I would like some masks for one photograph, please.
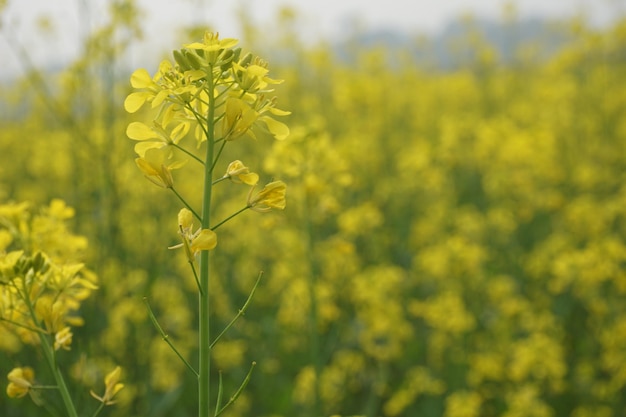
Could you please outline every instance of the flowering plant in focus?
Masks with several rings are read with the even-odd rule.
[[[206,33],[202,40],[184,45],[182,49],[173,52],[174,62],[164,60],[152,76],[146,69],[138,69],[131,75],[130,82],[135,91],[127,96],[123,106],[131,114],[146,106],[156,110],[156,117],[150,121],[133,121],[128,125],[127,136],[136,142],[134,149],[137,154],[136,164],[149,181],[172,192],[182,205],[177,216],[179,242],[169,249],[182,248],[195,280],[199,296],[198,313],[199,319],[198,340],[199,360],[197,366],[189,363],[160,325],[147,300],[150,317],[163,338],[198,381],[198,402],[199,416],[208,417],[211,385],[211,351],[213,346],[244,312],[261,278],[260,274],[244,306],[227,327],[215,338],[210,337],[209,253],[219,245],[216,229],[248,209],[258,212],[285,209],[286,186],[284,182],[271,180],[257,192],[260,176],[238,159],[222,164],[221,157],[226,147],[246,146],[245,140],[256,140],[266,135],[281,141],[289,135],[289,127],[275,118],[290,114],[278,108],[276,98],[268,96],[273,86],[283,82],[269,77],[268,63],[259,57],[243,53],[236,39],[221,39],[217,33]],[[232,185],[248,187],[248,194],[242,193],[242,207],[224,219],[213,219],[213,188]],[[188,202],[193,200],[181,193],[172,170],[199,169],[203,176],[194,188],[201,191],[201,207],[195,207]],[[221,377],[218,386],[218,393],[213,415],[217,416],[237,399],[250,378],[254,363],[240,386],[227,402],[223,403]]]

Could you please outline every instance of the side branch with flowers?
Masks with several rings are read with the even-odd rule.
[[[258,191],[259,176],[238,160],[230,162],[221,176],[214,175],[225,147],[244,136],[254,139],[263,134],[281,140],[289,135],[289,127],[273,118],[290,114],[276,107],[276,98],[266,96],[273,91],[271,86],[283,82],[268,77],[268,64],[260,58],[242,52],[235,39],[220,39],[218,34],[206,33],[202,41],[185,45],[182,49],[173,52],[174,62],[163,61],[153,77],[144,69],[138,69],[131,75],[131,84],[136,90],[127,97],[123,106],[128,112],[134,113],[147,104],[157,112],[152,123],[132,122],[127,129],[128,138],[136,141],[137,165],[149,181],[163,188],[171,190],[183,206],[178,215],[178,227],[181,243],[170,248],[183,248],[198,288],[199,346],[199,361],[197,368],[187,362],[176,350],[175,343],[167,339],[168,343],[198,379],[199,417],[208,417],[211,413],[211,349],[217,338],[211,341],[209,275],[210,252],[217,246],[218,239],[215,230],[248,209],[259,212],[285,208],[286,185],[281,181],[271,181]],[[228,182],[249,187],[247,198],[240,209],[224,219],[213,219],[212,200],[214,186]],[[199,165],[203,173],[201,208],[193,207],[176,187],[172,171],[186,167],[188,162]],[[213,412],[215,417],[235,401],[249,380],[254,363],[245,379],[226,404],[222,404],[222,388],[220,379]],[[151,316],[159,331],[163,332],[151,311]],[[194,228],[194,220],[200,223],[199,228]]]
[[[58,415],[53,409],[58,408],[52,395],[44,395],[44,391],[55,391],[59,394],[66,416],[75,417],[79,415],[66,380],[66,371],[59,366],[59,360],[71,349],[73,338],[72,328],[83,325],[83,320],[77,313],[82,302],[97,288],[97,277],[79,261],[88,241],[84,237],[71,234],[65,222],[75,214],[73,209],[60,200],[54,200],[37,214],[28,203],[11,203],[0,205],[0,337],[6,345],[31,345],[39,350],[53,378],[46,385],[37,381],[35,370],[37,366],[29,360],[29,366],[14,367],[7,375],[9,381],[6,390],[8,396],[14,398],[29,396],[37,405],[42,407],[52,415]],[[105,377],[105,393],[101,396],[91,390],[91,395],[101,403],[91,415],[96,417],[104,407],[114,403],[114,396],[125,386],[120,382],[121,368],[117,367]]]

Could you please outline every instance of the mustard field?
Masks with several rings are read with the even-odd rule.
[[[208,293],[212,339],[245,307],[245,311],[210,350],[211,403],[221,394],[224,404],[249,375],[249,382],[221,416],[621,417],[626,409],[626,19],[599,30],[579,21],[561,22],[568,39],[546,58],[536,55],[532,44],[520,49],[508,63],[500,61],[495,47],[468,28],[456,65],[441,69],[400,49],[353,44],[348,58],[336,55],[328,44],[301,45],[293,39],[289,23],[277,23],[274,34],[239,38],[241,64],[221,64],[235,75],[246,71],[245,52],[267,59],[272,93],[242,91],[236,119],[229,119],[234,104],[225,104],[216,174],[245,184],[214,184],[211,217],[224,220],[243,206],[251,209],[220,225],[210,251],[210,286],[203,288],[190,271],[196,252],[208,253],[191,235],[181,244],[192,251],[168,248],[181,243],[181,202],[168,186],[170,179],[190,207],[203,206],[202,169],[194,160],[208,144],[197,140],[198,129],[163,130],[164,140],[189,144],[187,163],[150,176],[128,128],[133,123],[150,124],[159,110],[149,103],[130,114],[124,100],[137,89],[123,56],[140,29],[138,18],[118,12],[107,26],[91,35],[80,58],[58,72],[27,66],[28,45],[21,45],[26,73],[1,87],[0,168],[0,413],[3,417],[66,415],[57,377],[45,360],[55,360],[80,415],[91,416],[102,403],[102,416],[198,416],[197,379],[164,338],[195,368],[199,355],[198,285]],[[264,97],[277,96],[264,130],[254,135],[231,136],[250,107],[244,100]],[[278,179],[287,205],[250,196]],[[249,193],[246,180],[227,163],[240,159],[256,173],[259,187]],[[181,43],[197,49],[203,32],[190,27]],[[53,283],[30,285],[35,276],[46,276],[49,267],[57,271]],[[52,349],[42,348],[42,339],[50,337]],[[41,320],[22,321],[29,311]],[[167,53],[172,66],[183,65]],[[145,67],[151,78],[158,67]],[[22,301],[37,294],[39,302]]]

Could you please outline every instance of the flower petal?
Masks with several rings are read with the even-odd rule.
[[[146,69],[140,68],[132,73],[130,81],[133,88],[148,88],[154,84],[150,75]]]
[[[198,236],[194,238],[191,244],[191,248],[194,253],[204,250],[211,250],[215,248],[217,244],[217,237],[216,233],[209,229],[202,229],[198,235]]]

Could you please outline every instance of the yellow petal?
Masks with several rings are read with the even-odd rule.
[[[189,209],[185,208],[184,208],[179,211],[178,216],[178,224],[181,229],[186,230],[184,229],[189,229],[192,227],[193,219],[193,214]]]
[[[131,139],[136,140],[145,140],[157,138],[157,133],[153,131],[150,127],[143,123],[139,122],[133,122],[128,125],[126,132],[127,136]]]
[[[286,125],[271,118],[264,115],[261,119],[266,125],[270,133],[278,140],[282,140],[286,138],[290,133],[289,129]]]
[[[191,248],[194,253],[203,250],[211,250],[215,248],[217,244],[217,235],[212,230],[208,229],[202,229],[196,238],[194,238],[191,244]]]
[[[129,113],[134,113],[140,109],[146,101],[152,94],[144,91],[145,92],[136,92],[132,93],[128,96],[126,98],[124,102],[124,106],[125,110]]]
[[[140,142],[135,145],[134,149],[137,154],[142,157],[146,154],[147,151],[151,149],[158,149],[162,147],[164,143],[160,142],[150,141],[146,141],[144,142]]]
[[[287,111],[279,109],[274,107],[271,107],[267,110],[272,114],[278,116],[284,116],[289,115],[292,113],[289,111]]]
[[[147,88],[153,85],[152,79],[150,75],[146,69],[140,68],[132,73],[130,81],[133,88]]]

